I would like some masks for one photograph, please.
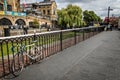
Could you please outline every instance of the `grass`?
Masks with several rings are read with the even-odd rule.
[[[13,42],[13,43],[9,42],[8,43],[4,43],[2,45],[0,45],[0,58],[2,56],[2,53],[3,53],[3,56],[9,55],[8,54],[12,54],[11,48],[14,45],[15,47],[17,45],[20,44],[19,42]],[[72,37],[74,37],[74,32],[65,32],[65,33],[63,33],[63,37],[62,38],[64,40]],[[53,36],[49,38],[50,40],[49,43],[52,43],[56,41],[60,41],[60,38],[59,35],[58,35],[54,37],[54,36]],[[42,40],[42,38],[38,38],[37,40],[38,40],[39,45],[44,45],[48,43],[48,39],[44,39],[44,41]],[[29,43],[32,42],[32,38],[30,40],[22,41],[22,44],[24,44],[24,45],[28,45]],[[17,53],[18,49],[16,50]],[[2,50],[1,50],[1,47],[2,47]],[[81,33],[80,33],[81,34]],[[21,42],[21,41],[20,41]],[[43,42],[42,41],[43,41]]]

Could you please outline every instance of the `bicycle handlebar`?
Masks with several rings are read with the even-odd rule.
[[[11,47],[11,51],[14,52],[15,52],[15,48],[17,47],[18,48],[19,46],[20,51],[24,51],[27,47],[31,47],[36,45],[34,44],[38,41],[36,40],[31,42],[33,42],[33,43],[29,45],[22,45],[22,44],[14,46]]]
[[[12,52],[15,52],[15,48],[18,48],[19,46],[20,51],[24,50],[25,49],[25,45],[15,45],[17,46],[12,46],[11,49]]]

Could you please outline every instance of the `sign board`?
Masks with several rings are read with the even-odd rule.
[[[6,11],[5,14],[8,15],[13,15],[13,12],[11,11]]]
[[[18,16],[18,12],[14,12],[13,16]]]
[[[26,16],[26,13],[17,12],[11,11],[0,11],[0,15],[5,15],[18,16]]]
[[[26,16],[26,13],[20,13],[20,16]]]
[[[4,11],[0,11],[0,15],[4,15],[6,13]]]

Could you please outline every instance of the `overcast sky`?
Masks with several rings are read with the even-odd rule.
[[[65,8],[68,4],[72,4],[77,5],[81,7],[83,11],[86,10],[91,10],[95,11],[95,12],[99,17],[100,15],[102,19],[103,18],[106,16],[107,16],[108,11],[107,13],[108,6],[112,7],[110,8],[114,10],[112,11],[110,11],[110,16],[114,15],[115,16],[120,16],[120,0],[56,0],[57,5],[58,9]],[[35,2],[39,2],[44,0],[22,0],[22,2],[27,2],[25,3],[31,2],[29,3]]]

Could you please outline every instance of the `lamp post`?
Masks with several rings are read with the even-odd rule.
[[[114,10],[110,8],[110,5],[108,8],[108,25],[109,23],[109,17],[110,11]]]

